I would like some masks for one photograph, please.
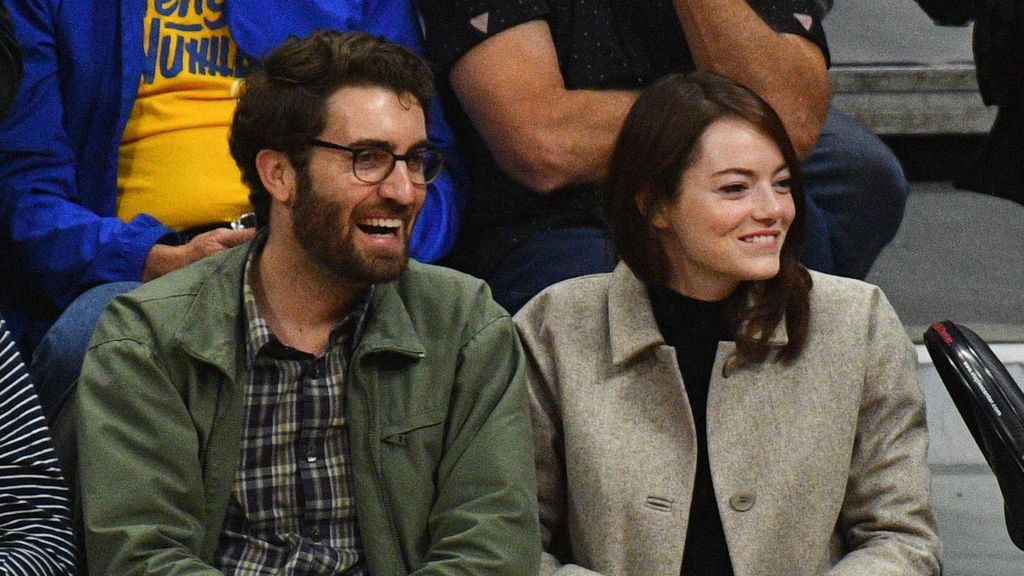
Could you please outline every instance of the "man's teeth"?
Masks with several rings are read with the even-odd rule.
[[[373,218],[360,221],[359,226],[364,232],[371,235],[394,236],[398,234],[402,224],[402,219],[380,218]]]
[[[395,219],[373,218],[375,219],[370,219],[363,222],[364,225],[369,226],[383,228],[399,228],[402,223],[400,219]]]
[[[758,235],[758,236],[745,237],[742,241],[750,243],[769,243],[774,241],[776,237],[773,235]]]

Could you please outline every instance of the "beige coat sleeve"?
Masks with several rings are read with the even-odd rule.
[[[926,462],[928,441],[923,390],[917,374],[916,353],[895,312],[880,290],[875,289],[871,302],[870,326],[867,335],[868,368],[862,394],[848,486],[839,522],[840,533],[844,534],[849,552],[827,573],[831,576],[936,575],[940,573],[940,548],[935,521],[930,508],[929,470]]]
[[[563,565],[552,549],[559,546],[567,548],[569,544],[566,532],[565,511],[566,486],[563,443],[562,438],[558,383],[551,366],[552,358],[547,352],[548,344],[541,341],[540,330],[535,327],[543,325],[530,316],[543,316],[543,312],[533,305],[516,317],[516,322],[527,358],[526,367],[529,401],[533,430],[535,460],[537,475],[539,514],[543,549],[540,572],[540,576],[591,576],[599,574],[574,564]]]

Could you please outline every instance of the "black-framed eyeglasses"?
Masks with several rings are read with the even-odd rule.
[[[425,145],[417,147],[405,154],[396,154],[380,146],[349,147],[318,139],[309,139],[309,145],[348,152],[353,155],[352,170],[356,178],[365,183],[376,184],[386,179],[393,171],[398,160],[405,161],[411,182],[420,185],[429,184],[437,178],[443,168],[443,155],[434,145]]]

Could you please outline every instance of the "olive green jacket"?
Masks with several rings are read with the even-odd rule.
[[[530,425],[525,393],[522,352],[509,316],[491,300],[484,283],[455,272],[413,262],[398,281],[376,286],[348,371],[346,405],[358,519],[368,566],[374,576],[417,574],[535,574],[538,568],[540,549]],[[242,285],[246,245],[214,256],[116,299],[98,325],[85,361],[78,391],[80,474],[87,557],[91,574],[220,574],[211,567],[235,477],[242,432],[247,364],[243,333]]]

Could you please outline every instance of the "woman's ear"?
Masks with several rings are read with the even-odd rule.
[[[286,154],[277,150],[263,149],[257,153],[255,163],[260,179],[274,201],[287,205],[291,203],[296,191],[296,175],[295,170]]]
[[[656,230],[662,230],[668,228],[667,218],[665,212],[665,202],[661,200],[656,200],[654,192],[654,184],[649,182],[642,186],[635,196],[635,201],[637,209],[644,218],[647,219]]]

